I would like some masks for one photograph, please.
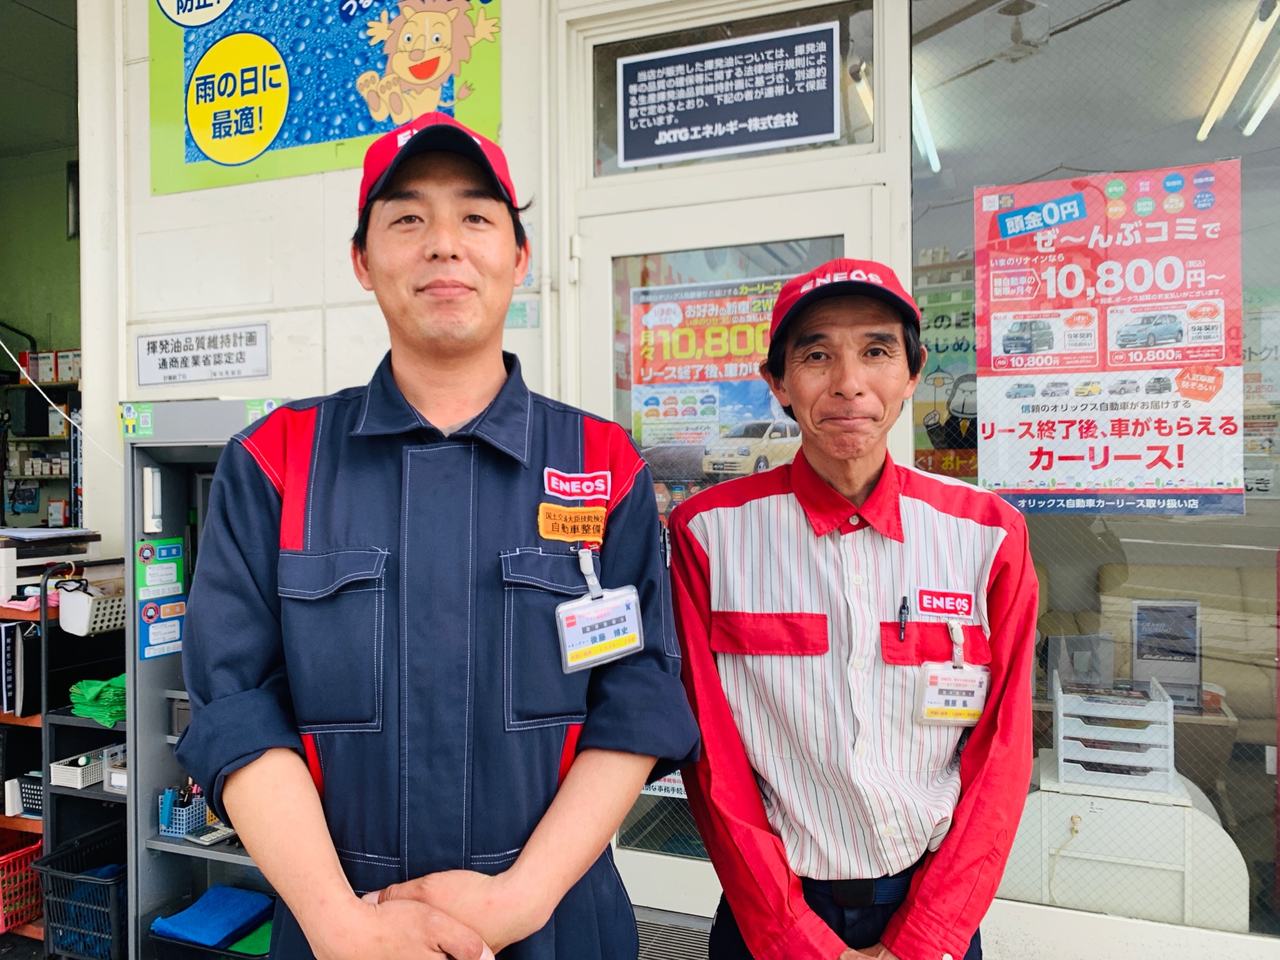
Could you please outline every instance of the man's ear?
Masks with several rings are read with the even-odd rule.
[[[784,383],[785,377],[775,379],[769,370],[767,360],[760,363],[759,373],[768,386],[772,394],[782,408],[791,406],[789,395]]]
[[[518,288],[524,281],[531,263],[531,249],[527,236],[525,243],[518,248],[514,272],[514,286]]]
[[[353,240],[351,247],[350,254],[354,274],[361,285],[366,291],[372,291],[373,287],[369,272],[367,258],[367,247],[362,251]]]
[[[919,384],[922,374],[927,367],[928,353],[927,347],[922,343],[920,347],[920,365],[915,375],[910,379],[908,387],[904,395],[904,400],[911,397],[914,393]]]

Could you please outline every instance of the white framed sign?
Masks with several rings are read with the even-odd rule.
[[[210,329],[140,335],[136,337],[137,360],[137,381],[139,386],[154,386],[214,380],[239,380],[264,378],[270,375],[269,325],[264,323]]]

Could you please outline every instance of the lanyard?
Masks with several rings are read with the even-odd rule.
[[[586,581],[590,597],[595,600],[603,597],[604,593],[599,580],[595,573],[592,558],[592,551],[588,548],[581,548],[578,552],[579,565]]]

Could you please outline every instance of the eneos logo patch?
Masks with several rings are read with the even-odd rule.
[[[974,610],[973,594],[954,592],[919,589],[916,607],[921,614],[927,614],[972,617]]]
[[[564,473],[550,468],[544,468],[544,490],[546,494],[564,500],[601,499],[609,499],[611,488],[611,474],[607,471],[579,474]]]

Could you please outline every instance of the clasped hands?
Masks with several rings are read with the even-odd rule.
[[[326,960],[379,957],[412,957],[417,960],[492,960],[497,952],[537,931],[549,920],[552,907],[544,904],[536,892],[521,888],[512,871],[493,876],[465,870],[454,870],[431,874],[364,895],[357,905],[355,922],[336,925],[337,930],[316,953]]]

